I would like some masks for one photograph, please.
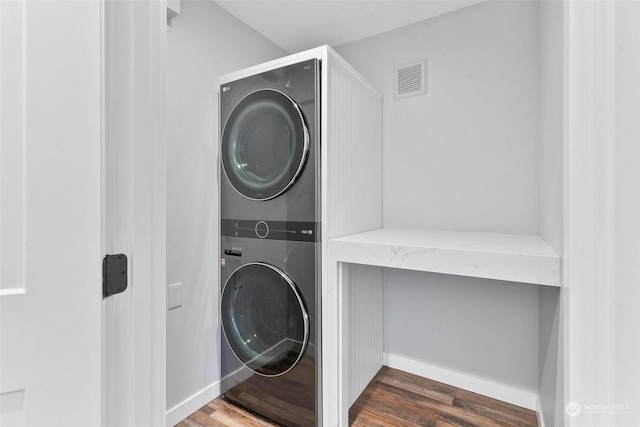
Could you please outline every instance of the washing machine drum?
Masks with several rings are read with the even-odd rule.
[[[250,263],[241,267],[232,274],[225,285],[222,296],[221,310],[223,331],[229,345],[241,362],[256,373],[266,376],[276,376],[284,374],[295,366],[302,357],[307,346],[309,334],[309,318],[302,298],[295,284],[285,273],[273,266],[261,263]]]
[[[222,162],[226,176],[235,189],[243,195],[253,200],[266,200],[271,199],[285,192],[295,181],[303,169],[309,147],[309,133],[302,112],[292,98],[278,91],[267,89],[254,92],[242,99],[233,110],[224,126],[221,151]]]

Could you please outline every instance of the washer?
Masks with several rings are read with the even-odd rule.
[[[221,315],[223,335],[221,351],[223,388],[228,399],[253,411],[287,426],[318,426],[320,376],[319,375],[319,321],[317,301],[318,295],[318,267],[314,260],[317,251],[315,243],[247,238],[222,237],[222,247],[225,254],[221,277],[223,285],[221,300]]]
[[[221,79],[220,96],[220,165],[220,199],[221,301],[220,310],[223,334],[221,341],[221,363],[222,385],[226,398],[266,417],[288,426],[321,426],[320,323],[321,264],[320,209],[319,59],[309,59],[253,75],[228,76]]]

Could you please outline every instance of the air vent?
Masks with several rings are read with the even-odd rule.
[[[395,98],[402,98],[411,96],[422,95],[426,93],[426,62],[425,60],[397,67],[395,68]]]

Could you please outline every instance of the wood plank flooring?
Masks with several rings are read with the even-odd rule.
[[[387,367],[383,367],[350,409],[349,420],[351,426],[390,427],[426,426],[433,427],[538,427],[536,412],[451,386]],[[226,401],[222,398],[217,398],[178,424],[178,427],[274,427],[279,425],[260,416],[244,410]]]
[[[482,426],[497,426],[538,427],[536,412],[451,386],[387,367],[383,367],[350,409],[350,425],[355,426],[392,426],[396,427],[411,426],[461,427]]]

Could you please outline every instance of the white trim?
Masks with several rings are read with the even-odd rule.
[[[332,61],[339,63],[347,69],[372,91],[382,98],[383,96],[382,92],[371,85],[371,83],[354,68],[334,51],[331,47],[325,45],[280,58],[241,70],[224,75],[219,77],[219,85],[221,85],[268,71],[276,69],[303,61],[316,58],[321,61],[328,59],[330,55]]]
[[[427,378],[499,400],[532,410],[538,410],[538,396],[535,392],[521,389],[500,383],[447,369],[411,359],[391,353],[384,352],[383,355],[384,364],[389,367]]]
[[[227,378],[233,377],[243,381],[252,376],[252,371],[242,366],[228,376],[213,383],[199,391],[167,411],[166,416],[166,426],[170,427],[174,426],[205,405],[222,395],[222,382]]]
[[[322,235],[321,250],[322,285],[321,290],[322,305],[321,318],[321,344],[322,406],[322,425],[337,426],[339,422],[338,417],[342,408],[339,404],[341,400],[339,396],[341,384],[340,360],[341,349],[340,347],[342,327],[340,315],[342,308],[339,304],[342,302],[341,265],[335,262],[329,262],[328,239],[323,231]],[[324,101],[320,103],[321,109],[320,117],[321,135],[320,149],[321,161],[321,214],[322,224],[326,224],[325,220],[328,216],[328,199],[326,190],[328,169],[327,137],[329,129],[326,118],[328,114],[328,103]],[[328,66],[327,61],[321,61],[321,100],[327,100],[328,90],[327,78],[328,74]]]
[[[0,290],[0,297],[16,295],[23,295],[27,294],[25,288],[11,288],[9,289],[4,289]]]
[[[108,227],[107,200],[107,192],[112,188],[112,184],[109,180],[107,150],[107,97],[106,89],[107,79],[112,78],[113,74],[107,67],[107,17],[106,13],[107,0],[101,0],[100,11],[101,40],[100,45],[100,67],[101,77],[100,81],[101,111],[101,122],[100,127],[101,143],[101,251],[102,260],[110,250],[109,241],[113,231]],[[107,315],[107,307],[103,300],[101,308],[101,427],[105,427],[112,424],[113,409],[110,403],[114,400],[108,395],[115,390],[113,382],[113,375],[108,375],[113,365],[113,361],[108,357],[112,353],[108,344],[114,340],[108,338]]]
[[[538,427],[545,427],[543,410],[540,398],[538,396],[536,404],[536,416],[537,414]]]
[[[280,58],[234,72],[219,77],[219,85],[235,81],[240,79],[258,74],[275,69],[307,60],[314,59],[322,60],[326,58],[329,47],[325,45],[320,47],[311,49],[298,53]]]
[[[565,1],[565,68],[564,91],[565,104],[564,125],[564,217],[563,296],[562,311],[564,319],[564,405],[571,401],[580,404],[616,402],[613,379],[615,375],[615,314],[613,304],[615,293],[614,231],[615,159],[615,15],[616,2],[599,0],[595,1]],[[615,420],[606,414],[564,418],[568,427],[580,425],[615,425]]]
[[[104,196],[105,250],[125,253],[129,259],[129,285],[126,291],[103,301],[103,424],[125,427],[141,425],[165,426],[166,417],[166,301],[165,282],[166,175],[165,108],[166,74],[166,0],[104,0],[104,43],[103,62],[104,84],[105,168],[106,190]],[[118,116],[112,113],[121,108],[124,113]]]
[[[166,273],[166,183],[167,171],[166,148],[166,117],[167,41],[166,0],[150,0],[151,16],[149,22],[151,35],[150,52],[150,84],[151,88],[149,97],[151,154],[152,159],[151,174],[151,209],[149,213],[152,219],[150,224],[151,246],[150,262],[151,278],[151,312],[149,318],[151,325],[150,349],[151,357],[150,375],[151,379],[150,413],[151,424],[160,427],[165,427],[166,423],[166,316],[167,312]]]
[[[168,410],[166,414],[166,426],[171,427],[179,423],[193,413],[221,395],[221,380],[215,382]]]

